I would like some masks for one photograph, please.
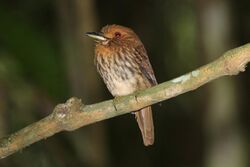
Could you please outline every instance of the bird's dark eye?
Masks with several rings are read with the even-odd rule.
[[[115,37],[117,38],[121,37],[121,33],[119,32],[115,32]]]

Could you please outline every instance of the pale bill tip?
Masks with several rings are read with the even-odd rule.
[[[103,36],[97,33],[95,33],[89,32],[91,33],[86,33],[86,35],[97,40],[102,41],[106,41],[107,39]]]

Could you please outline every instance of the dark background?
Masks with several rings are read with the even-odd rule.
[[[70,97],[75,96],[82,98],[84,103],[89,104],[98,102],[112,98],[97,73],[93,62],[94,50],[94,42],[83,34],[88,31],[97,31],[107,24],[119,24],[133,28],[140,37],[147,50],[159,84],[195,69],[214,60],[230,49],[248,43],[250,39],[250,0],[244,0],[235,1],[231,0],[133,0],[58,0],[54,1],[46,0],[1,0],[0,5],[0,138],[41,119],[51,113],[56,104],[64,102]],[[63,132],[36,143],[0,161],[0,167],[21,167],[25,166],[40,167],[53,167],[82,166],[93,167],[162,166],[185,167],[250,167],[250,104],[250,71],[248,67],[245,72],[236,76],[220,78],[196,90],[163,102],[161,106],[157,105],[153,106],[154,112],[156,141],[152,147],[144,147],[136,122],[131,114],[121,116],[85,127],[72,132]]]

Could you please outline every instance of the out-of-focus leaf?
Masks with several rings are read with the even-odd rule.
[[[20,62],[21,67],[27,79],[30,80],[53,96],[56,97],[64,97],[65,93],[65,88],[66,86],[64,76],[63,78],[62,62],[53,39],[39,28],[33,25],[31,21],[28,21],[24,19],[17,14],[14,14],[0,7],[0,17],[1,23],[0,30],[1,34],[0,36],[0,40],[4,48],[8,50],[15,58],[16,60]]]

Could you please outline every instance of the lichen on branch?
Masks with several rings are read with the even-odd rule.
[[[231,50],[222,55],[221,57],[214,61],[191,72],[166,82],[160,84],[151,88],[146,89],[127,96],[118,97],[114,99],[90,105],[84,105],[80,99],[74,97],[69,99],[66,103],[60,104],[57,105],[52,113],[43,119],[28,126],[10,135],[0,139],[0,158],[3,158],[16,152],[38,141],[51,136],[62,131],[71,131],[87,125],[134,111],[138,110],[142,108],[182,94],[189,91],[194,90],[212,80],[227,75],[235,75],[245,70],[246,65],[250,60],[250,44],[247,44]]]

